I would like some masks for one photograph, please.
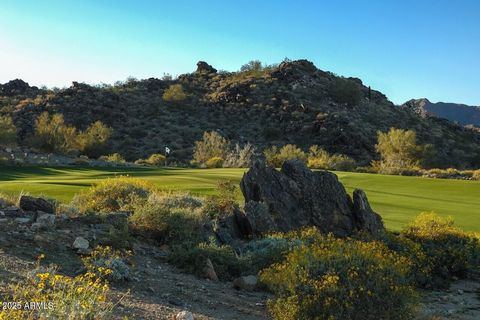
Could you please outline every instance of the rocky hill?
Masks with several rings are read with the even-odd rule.
[[[19,79],[0,86],[0,114],[11,114],[19,130],[21,143],[27,144],[32,133],[34,120],[41,112],[62,113],[67,123],[72,124],[82,130],[98,119],[114,129],[109,145],[110,152],[119,152],[130,160],[141,158],[153,153],[160,152],[167,146],[172,150],[171,160],[185,162],[190,159],[194,141],[200,139],[204,131],[216,130],[233,142],[245,143],[249,141],[261,149],[272,144],[279,145],[293,143],[305,148],[316,143],[331,152],[347,154],[365,165],[376,158],[375,147],[377,131],[386,131],[391,127],[415,129],[420,143],[430,143],[435,146],[436,154],[432,159],[432,166],[480,167],[480,133],[442,119],[420,116],[409,107],[394,105],[381,93],[363,85],[361,80],[356,78],[345,78],[318,69],[308,60],[284,61],[277,66],[245,68],[238,72],[221,72],[204,62],[198,62],[196,72],[182,75],[175,79],[170,78],[137,80],[132,79],[113,85],[95,86],[74,82],[71,87],[59,90],[49,90],[32,87]],[[162,97],[170,85],[181,85],[186,96],[167,101]]]
[[[420,115],[424,117],[428,115],[447,119],[451,121],[456,122],[462,125],[472,125],[480,127],[480,106],[471,106],[463,104],[449,103],[440,102],[436,103],[431,103],[428,99],[422,98],[424,99],[413,99],[406,102],[404,106],[411,108]]]

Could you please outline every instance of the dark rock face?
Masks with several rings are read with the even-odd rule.
[[[258,162],[243,176],[240,186],[246,202],[245,214],[253,234],[261,234],[272,231],[280,231],[284,232],[306,226],[317,226],[323,233],[331,232],[338,236],[348,236],[359,230],[364,230],[375,235],[383,230],[383,224],[379,215],[372,211],[364,192],[360,190],[355,190],[353,203],[343,186],[338,180],[335,174],[325,171],[311,172],[303,163],[295,161],[287,161],[279,171]]]
[[[23,196],[20,198],[20,202],[19,206],[22,210],[29,211],[41,211],[45,213],[55,214],[55,208],[53,204],[42,198],[37,198],[29,196]]]
[[[196,73],[207,73],[205,74],[216,73],[217,71],[217,70],[207,63],[203,61],[199,61],[197,64],[197,68]]]
[[[24,81],[20,79],[16,79],[8,82],[2,85],[0,85],[0,95],[9,96],[22,95],[28,92],[31,88],[34,89],[38,89],[35,87],[30,87],[29,84]]]

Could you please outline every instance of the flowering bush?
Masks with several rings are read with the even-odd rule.
[[[269,301],[269,308],[274,318],[283,320],[296,319],[412,319],[417,295],[410,285],[408,277],[411,261],[391,251],[381,242],[366,242],[349,239],[336,239],[331,236],[323,236],[312,230],[306,230],[306,243],[288,253],[284,262],[275,264],[261,272],[261,280],[277,295],[274,300]]]
[[[453,276],[462,277],[466,276],[470,271],[474,271],[480,266],[480,244],[478,238],[455,227],[452,218],[443,218],[432,212],[421,214],[402,231],[402,236],[419,244],[426,255],[429,263],[429,270],[426,286],[441,286],[446,285]]]
[[[97,246],[90,255],[82,258],[82,260],[88,272],[95,274],[99,278],[107,279],[115,281],[121,281],[128,280],[130,276],[130,269],[128,263],[128,259],[131,255],[131,251],[125,251],[115,250],[108,246]]]
[[[8,290],[9,295],[6,296],[6,301],[14,301],[20,303],[9,308],[0,311],[0,319],[10,320],[31,319],[109,319],[111,315],[114,304],[108,299],[109,287],[108,283],[91,272],[74,277],[74,278],[58,274],[54,268],[45,269],[39,266],[29,275],[25,281],[19,283]],[[26,309],[24,304],[32,302],[44,303],[42,307]]]

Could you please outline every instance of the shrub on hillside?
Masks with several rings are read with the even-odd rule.
[[[288,253],[284,262],[275,264],[261,272],[261,279],[277,296],[267,304],[274,318],[284,320],[295,319],[412,319],[414,311],[416,297],[414,289],[409,285],[408,275],[411,263],[408,259],[393,252],[380,242],[365,242],[354,240],[336,239],[331,236],[325,237],[317,235],[312,235],[313,242],[304,244]]]
[[[273,146],[264,150],[264,154],[266,162],[269,166],[276,167],[281,167],[285,161],[290,160],[297,160],[305,162],[307,158],[305,152],[295,145],[291,144],[288,144],[279,149],[275,146]]]
[[[206,200],[202,210],[205,215],[212,218],[233,212],[238,206],[236,199],[236,195],[237,187],[232,181],[228,180],[222,180],[217,182],[216,190],[216,194],[209,196]]]
[[[101,180],[97,185],[93,186],[77,195],[72,199],[72,206],[76,207],[82,212],[90,211],[95,212],[106,213],[120,211],[131,211],[137,206],[146,202],[150,194],[154,191],[154,187],[149,183],[143,180],[129,177],[118,177]]]
[[[316,145],[314,145],[309,148],[309,151],[307,157],[307,167],[314,169],[334,170],[345,171],[354,171],[356,167],[356,162],[352,159],[345,155],[335,154],[331,155],[325,150],[320,148]]]
[[[203,240],[202,237],[203,233],[202,231],[203,217],[199,211],[193,211],[189,209],[170,208],[159,202],[149,200],[147,203],[136,208],[133,215],[129,219],[130,229],[137,233],[155,239],[161,243],[176,244],[186,242],[193,243],[197,243]]]
[[[185,93],[181,84],[171,84],[165,91],[162,96],[163,100],[169,102],[173,102],[175,103],[180,102],[186,99],[188,97]]]
[[[134,162],[137,164],[146,165],[157,166],[161,166],[165,165],[165,162],[166,158],[164,155],[160,154],[151,154],[149,158],[145,159],[140,159]]]
[[[219,168],[223,166],[224,160],[223,158],[219,157],[213,157],[209,159],[208,159],[205,164],[207,168]]]
[[[122,164],[126,162],[126,161],[121,154],[117,153],[113,153],[115,154],[105,155],[100,157],[99,160],[101,160],[112,163],[117,164]]]
[[[242,147],[237,143],[233,149],[229,151],[227,155],[223,164],[223,167],[234,168],[247,168],[251,166],[256,149],[252,144],[248,143]]]
[[[5,116],[0,116],[0,145],[7,146],[12,146],[16,144],[17,136],[17,130],[15,126],[11,117]]]
[[[204,132],[202,140],[196,141],[193,152],[193,160],[200,164],[204,164],[210,159],[215,157],[219,157],[223,159],[227,156],[229,148],[229,142],[217,132],[213,131],[209,132]]]
[[[97,121],[90,125],[84,132],[80,132],[77,138],[79,147],[79,149],[82,153],[91,157],[98,157],[104,153],[106,144],[110,137],[112,133],[112,129],[103,124],[101,121]]]
[[[455,227],[452,218],[443,218],[431,212],[421,214],[400,233],[408,239],[420,244],[428,259],[431,268],[428,280],[425,285],[432,286],[445,286],[454,277],[464,277],[473,271],[478,271],[480,263],[480,244],[478,238]]]
[[[34,138],[35,144],[39,148],[49,152],[65,153],[78,150],[77,137],[77,131],[75,127],[65,124],[63,114],[55,114],[51,116],[47,112],[43,112],[35,121],[35,134]]]
[[[118,282],[124,281],[130,279],[130,269],[128,261],[131,255],[131,252],[116,250],[108,246],[98,246],[87,256],[82,257],[82,261],[87,271],[93,273],[98,278],[106,279]]]

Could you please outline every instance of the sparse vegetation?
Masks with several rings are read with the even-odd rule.
[[[307,167],[314,169],[334,170],[345,171],[351,171],[355,170],[356,166],[356,162],[352,159],[347,156],[343,155],[336,154],[332,155],[323,149],[316,145],[310,147],[307,157]]]
[[[187,97],[186,93],[184,92],[183,87],[181,84],[171,84],[168,89],[166,89],[162,96],[163,100],[167,102],[178,103],[184,101]]]
[[[204,132],[202,139],[203,140],[197,141],[196,140],[194,149],[193,156],[194,161],[200,164],[206,164],[208,160],[214,158],[218,158],[225,159],[228,153],[229,144],[228,141],[217,132],[213,131],[210,132]]]
[[[295,145],[288,144],[279,149],[275,146],[273,146],[264,150],[264,154],[266,162],[269,166],[276,167],[281,167],[285,161],[290,160],[297,160],[305,162],[307,158],[305,152]]]
[[[116,164],[122,164],[126,162],[126,161],[121,154],[117,153],[116,153],[108,155],[102,156],[98,159],[109,162]]]
[[[5,146],[9,146],[16,145],[17,137],[17,130],[15,126],[11,117],[5,116],[0,116],[0,147],[1,145]]]

